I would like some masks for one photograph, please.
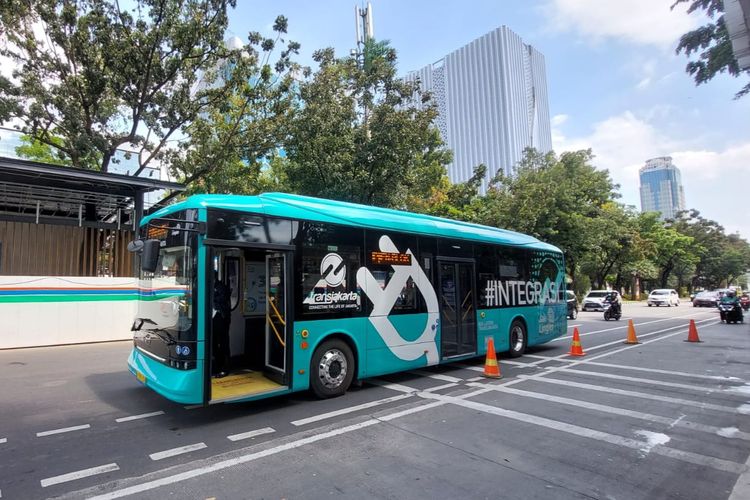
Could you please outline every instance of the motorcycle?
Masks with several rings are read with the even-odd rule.
[[[604,311],[603,316],[605,321],[614,320],[620,320],[622,314],[620,305],[612,307],[614,306],[610,303],[606,302],[602,305],[604,306]]]
[[[743,294],[740,298],[740,304],[742,308],[744,311],[748,311],[750,308],[750,296],[746,294]]]
[[[720,314],[721,321],[727,323],[743,323],[744,321],[743,313],[742,308],[738,302],[732,303],[720,303],[718,307]]]

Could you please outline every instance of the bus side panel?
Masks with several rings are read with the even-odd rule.
[[[310,365],[312,356],[318,345],[331,335],[345,336],[354,347],[355,360],[357,367],[357,378],[363,378],[368,376],[366,355],[367,349],[365,337],[366,323],[370,323],[366,317],[358,318],[337,319],[313,321],[299,321],[294,323],[293,348],[293,369],[291,383],[293,391],[301,391],[309,388]],[[307,342],[307,348],[302,348],[303,342]],[[303,330],[308,334],[305,338],[302,334]]]
[[[552,304],[541,306],[484,309],[478,311],[477,320],[478,337],[477,348],[477,355],[486,355],[486,347],[489,337],[492,336],[496,350],[500,352],[509,350],[509,334],[511,322],[516,318],[522,319],[527,324],[527,345],[531,346],[544,343],[565,334],[567,325],[566,320],[567,306],[563,304]]]
[[[416,314],[394,315],[377,319],[381,324],[381,330],[386,322],[390,322],[397,334],[387,343],[372,321],[368,321],[366,332],[367,340],[367,364],[369,377],[418,368],[437,363],[439,356],[438,348],[440,340],[439,329],[429,325],[429,314]]]

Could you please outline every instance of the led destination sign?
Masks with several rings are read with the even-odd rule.
[[[412,261],[411,258],[411,254],[403,253],[394,253],[377,251],[373,251],[370,258],[372,264],[381,265],[411,265]]]

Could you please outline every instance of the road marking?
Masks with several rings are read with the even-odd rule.
[[[176,483],[221,470],[293,449],[333,437],[345,434],[408,415],[409,415],[447,404],[442,401],[435,401],[430,403],[371,419],[355,424],[299,439],[294,441],[256,452],[225,460],[174,475],[154,480],[106,493],[101,495],[90,497],[89,500],[110,500],[140,493]],[[475,396],[490,391],[486,389],[481,389],[454,397],[458,400]],[[411,393],[417,393],[418,389],[401,386],[406,388]]]
[[[717,391],[718,389],[695,385],[666,382],[649,379],[634,377],[629,377],[620,375],[573,369],[565,370],[565,373],[569,373],[585,375],[596,377],[611,379],[628,381],[641,383],[647,385],[652,385],[698,391],[710,393]]]
[[[694,313],[680,316],[672,316],[660,319],[639,323],[634,323],[635,327],[649,324],[671,320],[691,317],[700,315],[702,313]],[[579,332],[579,337],[584,337],[590,335],[612,331],[628,327],[627,323],[623,324],[623,325],[615,327],[583,333]],[[572,339],[572,335],[568,335],[552,339],[550,342]],[[626,321],[630,318],[621,318],[621,321]]]
[[[376,379],[371,379],[367,382],[389,389],[409,394],[413,394],[419,390],[408,386],[406,386],[401,384],[391,383],[384,380]]]
[[[119,470],[119,466],[115,463],[105,465],[91,468],[65,474],[44,479],[40,481],[42,488],[91,476]]]
[[[446,384],[429,388],[424,390],[426,392],[430,392],[437,391],[445,389],[459,386],[461,384],[455,383],[448,383]]]
[[[738,474],[745,472],[747,469],[746,465],[730,461],[672,448],[646,441],[641,441],[588,428],[533,415],[500,408],[482,403],[431,393],[417,393],[421,397],[428,399],[433,399],[517,421],[571,434],[577,437],[584,437],[640,451],[647,450],[651,453],[672,458],[697,465],[710,467],[722,471]]]
[[[0,444],[3,444],[7,442],[7,438],[0,438]]]
[[[204,442],[194,444],[163,451],[151,454],[149,456],[152,460],[156,461],[182,454],[188,453],[194,451],[202,449],[208,447]]]
[[[484,377],[480,376],[478,377],[474,377],[467,379],[466,378],[466,382],[476,382],[484,379]]]
[[[679,427],[718,435],[723,437],[750,440],[750,433],[740,431],[736,429],[729,429],[687,421],[680,419],[676,420],[672,418],[615,407],[569,398],[563,398],[557,396],[505,387],[501,385],[492,385],[477,383],[468,383],[469,387],[488,388],[494,391],[502,392],[530,398],[554,402],[560,404],[589,409],[596,411],[664,424],[670,427]]]
[[[570,363],[578,363],[588,365],[606,367],[618,369],[642,371],[652,373],[698,378],[708,380],[744,383],[745,380],[737,377],[710,375],[704,375],[686,372],[674,371],[657,369],[635,366],[624,365],[609,363],[593,362],[585,360],[581,360],[566,358],[559,359],[545,356],[533,355],[524,355],[524,357],[560,361]]]
[[[259,429],[243,433],[227,436],[227,439],[234,441],[242,440],[262,435],[273,433],[276,431],[270,427]]]
[[[57,434],[69,432],[86,429],[90,428],[90,423],[82,425],[64,428],[46,431],[36,433],[36,437],[42,437]]]
[[[750,457],[745,461],[746,469],[738,478],[728,500],[745,500],[750,498]]]
[[[567,328],[569,328],[580,327],[584,325],[582,324],[575,324],[573,325],[568,325]]]
[[[300,426],[338,416],[385,404],[411,397],[414,395],[409,393],[373,401],[366,403],[333,411],[297,420],[291,422],[291,425]]]
[[[518,376],[522,380],[531,380],[537,382],[541,382],[602,392],[613,394],[628,396],[668,403],[672,403],[699,408],[734,414],[750,414],[750,411],[743,411],[741,408],[719,405],[696,401],[657,395],[627,390],[617,389],[605,386],[581,383],[546,377],[542,378],[533,378],[530,376]],[[507,386],[508,384],[502,385]]]
[[[408,373],[443,381],[447,382],[458,383],[463,382],[463,379],[446,375],[433,373],[425,370],[412,370],[408,372]]]
[[[147,418],[164,414],[164,410],[155,412],[131,416],[119,418],[115,420],[118,423],[120,423],[134,420]]]

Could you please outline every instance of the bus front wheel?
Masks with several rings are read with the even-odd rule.
[[[509,355],[512,359],[523,355],[525,351],[527,343],[527,333],[524,324],[519,320],[514,320],[511,325],[509,335]]]
[[[316,396],[322,399],[343,395],[349,387],[353,379],[355,366],[352,351],[346,343],[338,339],[333,339],[324,342],[316,348],[311,359],[310,376],[310,383],[312,390]]]

